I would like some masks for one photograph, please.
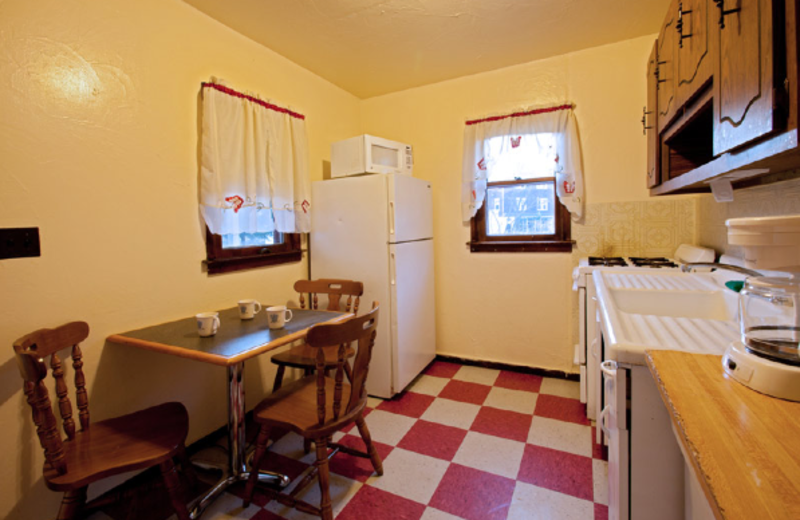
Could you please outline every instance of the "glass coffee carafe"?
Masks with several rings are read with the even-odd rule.
[[[763,277],[751,277],[746,280],[739,296],[741,338],[748,352],[776,361],[800,366],[800,351],[798,347],[800,340],[800,282],[797,278]]]

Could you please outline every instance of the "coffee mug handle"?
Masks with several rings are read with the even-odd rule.
[[[260,303],[256,301],[255,303],[254,301],[254,314],[255,314],[259,313],[262,309],[262,307]]]
[[[288,322],[292,320],[293,314],[291,310],[290,309],[286,309],[285,311],[286,315],[285,321]]]
[[[213,331],[215,334],[218,330],[220,326],[220,320],[218,316],[216,316],[214,317],[213,326]]]

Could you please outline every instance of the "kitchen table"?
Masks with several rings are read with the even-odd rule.
[[[220,481],[205,495],[200,499],[190,513],[192,519],[198,518],[209,504],[221,493],[236,482],[247,479],[249,475],[245,460],[245,425],[244,362],[249,359],[304,338],[311,326],[321,323],[332,323],[349,318],[353,314],[325,311],[293,309],[293,318],[283,329],[269,330],[265,313],[261,313],[251,320],[240,320],[238,312],[236,307],[219,311],[220,325],[218,332],[213,337],[200,337],[197,332],[196,318],[192,317],[128,332],[108,336],[108,342],[140,348],[226,367],[228,386],[228,470]],[[287,485],[288,479],[282,475],[265,473],[259,476],[260,480],[274,484]]]

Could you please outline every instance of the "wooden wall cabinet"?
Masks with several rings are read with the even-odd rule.
[[[657,65],[655,71],[657,82],[657,110],[658,132],[663,131],[667,123],[672,120],[677,112],[676,63],[676,12],[678,1],[673,0],[667,18],[661,28],[657,42]]]
[[[656,72],[658,67],[658,42],[655,42],[648,62],[647,71],[647,104],[644,108],[642,117],[643,131],[647,139],[647,185],[649,189],[660,183],[658,163],[658,144],[659,134],[657,126],[658,94],[658,76]]]
[[[718,155],[774,131],[773,101],[774,62],[772,0],[726,0],[720,4],[725,11],[732,10],[727,14],[717,14],[720,18],[715,43],[718,47],[715,53],[715,78],[719,79],[714,84],[714,154]],[[775,29],[781,23],[775,20]]]
[[[676,18],[676,35],[677,95],[677,105],[684,106],[697,96],[708,84],[712,77],[712,64],[710,52],[709,0],[684,0],[678,3]]]
[[[800,174],[786,171],[800,168],[800,146],[798,138],[798,42],[796,34],[799,0],[674,0],[671,4],[648,62],[647,105],[645,112],[654,111],[655,121],[651,122],[645,113],[643,124],[656,127],[647,131],[647,183],[652,195],[708,191],[710,179],[726,175],[734,180],[734,188],[772,182]]]

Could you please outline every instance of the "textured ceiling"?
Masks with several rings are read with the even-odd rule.
[[[482,72],[657,32],[670,0],[234,0],[183,0],[210,16],[361,98],[366,98],[453,78]]]

